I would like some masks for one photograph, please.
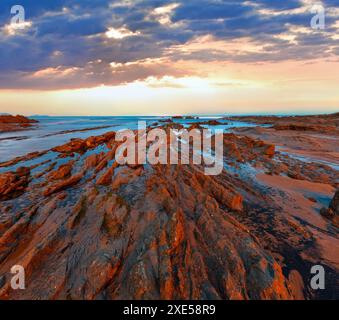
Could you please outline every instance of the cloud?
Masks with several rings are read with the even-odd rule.
[[[311,13],[309,1],[286,0],[233,1],[213,0],[168,0],[109,1],[105,0],[68,0],[38,1],[21,0],[19,4],[24,5],[27,23],[21,31],[10,25],[10,9],[17,1],[4,0],[0,1],[0,88],[60,89],[98,86],[102,84],[117,85],[141,80],[149,78],[194,76],[199,73],[204,76],[200,70],[200,66],[209,61],[258,63],[268,61],[303,60],[338,57],[338,29],[336,11],[337,0],[323,0],[328,13],[326,29],[315,31],[310,28]],[[195,61],[196,69],[184,67],[182,61]],[[144,61],[154,61],[145,65]]]

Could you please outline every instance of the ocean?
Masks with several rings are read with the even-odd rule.
[[[35,116],[30,118],[40,121],[36,127],[31,129],[22,131],[5,133],[0,133],[0,162],[8,161],[16,157],[25,155],[32,152],[47,150],[65,143],[74,138],[84,138],[101,135],[106,132],[124,129],[130,129],[134,130],[138,128],[138,121],[146,121],[149,126],[165,119],[170,119],[170,117],[135,116],[113,117],[92,117],[76,116],[71,117],[51,116]],[[197,119],[174,119],[175,122],[188,126],[193,123],[211,120],[217,120],[223,124],[211,127],[214,129],[222,129],[226,132],[235,127],[257,126],[254,124],[236,121],[225,120],[215,116],[205,116]],[[80,131],[85,129],[89,129],[86,131]]]

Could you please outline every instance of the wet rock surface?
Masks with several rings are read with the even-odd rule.
[[[206,176],[202,165],[118,165],[114,160],[114,152],[118,145],[113,132],[101,136],[75,140],[47,152],[28,156],[38,163],[34,166],[19,168],[28,160],[24,157],[1,165],[8,170],[0,175],[0,299],[265,299],[298,299],[337,298],[335,279],[338,273],[338,228],[319,213],[325,204],[338,215],[338,198],[335,194],[338,172],[329,166],[317,163],[307,164],[280,152],[271,141],[264,141],[253,134],[224,134],[224,169],[219,176]],[[328,280],[326,292],[313,292],[309,285],[310,269],[313,264],[325,265]],[[10,268],[18,263],[26,269],[26,290],[12,290],[10,286]],[[43,160],[51,152],[55,153],[54,160]]]
[[[325,217],[331,220],[335,226],[339,228],[339,190],[337,190],[329,206],[329,208],[322,208],[321,210],[321,214]]]
[[[35,124],[39,122],[38,121],[19,115],[15,116],[9,115],[0,115],[0,133],[4,132],[21,131],[32,127],[34,123]]]
[[[29,168],[21,167],[14,172],[11,172],[0,174],[0,200],[4,200],[14,198],[24,191],[27,186],[29,182],[30,171]]]
[[[333,210],[334,214],[338,216],[339,214],[339,190],[337,190],[335,195],[330,204],[330,208]]]

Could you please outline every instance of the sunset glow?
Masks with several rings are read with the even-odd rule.
[[[1,14],[3,25],[0,29],[0,44],[4,57],[0,63],[0,94],[1,112],[31,114],[85,114],[89,115],[207,113],[323,113],[339,110],[338,93],[339,75],[333,71],[338,69],[338,31],[337,8],[329,6],[327,12],[327,24],[325,30],[315,30],[310,27],[312,17],[310,1],[303,1],[298,5],[268,5],[259,2],[234,5],[211,2],[203,14],[194,5],[169,1],[166,5],[155,6],[116,1],[100,6],[96,5],[95,13],[90,12],[90,4],[82,7],[64,6],[57,8],[26,8],[27,21],[16,25],[10,25],[11,14]],[[131,18],[130,12],[140,12],[137,21]]]

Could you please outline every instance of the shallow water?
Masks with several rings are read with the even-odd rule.
[[[283,147],[276,147],[280,152],[280,153],[284,155],[288,155],[291,158],[298,160],[302,162],[309,163],[317,163],[325,165],[330,167],[333,169],[338,171],[339,173],[339,164],[338,164],[334,162],[330,162],[325,160],[319,159],[315,157],[308,156],[304,156],[296,153],[294,153],[291,151],[285,152],[287,151],[283,151],[279,150],[284,148]]]
[[[116,131],[122,129],[130,129],[134,130],[138,128],[138,121],[146,121],[149,126],[169,117],[147,117],[143,116],[137,117],[54,117],[40,116],[31,118],[39,121],[38,125],[35,129],[24,131],[5,133],[0,134],[0,162],[8,161],[16,157],[25,155],[32,152],[47,150],[65,143],[74,138],[86,138],[92,136],[98,136],[110,131]],[[210,127],[212,129],[222,129],[226,132],[235,127],[240,127],[257,126],[253,124],[235,121],[223,120],[216,117],[202,117],[199,119],[175,119],[174,122],[188,126],[193,123],[215,119],[224,124]],[[62,133],[63,131],[88,129],[92,127],[91,131]],[[97,128],[104,126],[106,128]]]

